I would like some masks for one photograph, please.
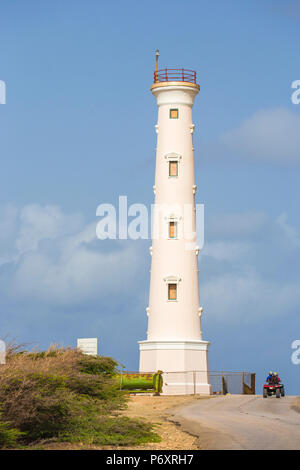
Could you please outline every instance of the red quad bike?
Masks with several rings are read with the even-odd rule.
[[[284,385],[279,383],[278,384],[274,384],[270,383],[271,384],[265,384],[263,387],[263,397],[266,398],[269,396],[276,395],[276,398],[284,397],[285,396]]]

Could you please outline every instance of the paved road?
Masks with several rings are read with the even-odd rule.
[[[278,449],[300,449],[300,413],[292,408],[295,398],[287,396],[279,399],[272,397],[265,399],[260,396],[232,395],[228,396],[216,397],[205,400],[201,400],[196,404],[189,405],[179,409],[174,412],[172,420],[179,422],[185,430],[199,437],[198,444],[200,449],[255,449],[259,450]]]

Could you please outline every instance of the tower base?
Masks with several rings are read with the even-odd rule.
[[[163,370],[163,384],[162,395],[169,395],[196,394],[211,395],[211,386],[209,383],[208,360],[208,352],[209,342],[200,340],[182,341],[152,341],[148,340],[139,342],[140,352],[140,372],[155,372],[158,370]]]

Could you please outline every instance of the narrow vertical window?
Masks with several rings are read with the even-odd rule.
[[[168,300],[177,300],[177,284],[168,284]]]
[[[178,176],[178,162],[176,161],[169,161],[169,176],[173,176],[174,177]]]
[[[170,109],[170,119],[178,119],[179,115],[179,110],[177,109]]]
[[[171,221],[169,223],[169,238],[177,238],[177,222]]]

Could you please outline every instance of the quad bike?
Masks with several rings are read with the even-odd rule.
[[[279,383],[278,384],[274,384],[270,383],[271,384],[265,384],[263,387],[263,397],[266,398],[269,396],[275,395],[277,399],[278,398],[283,397],[285,396],[284,385]]]

